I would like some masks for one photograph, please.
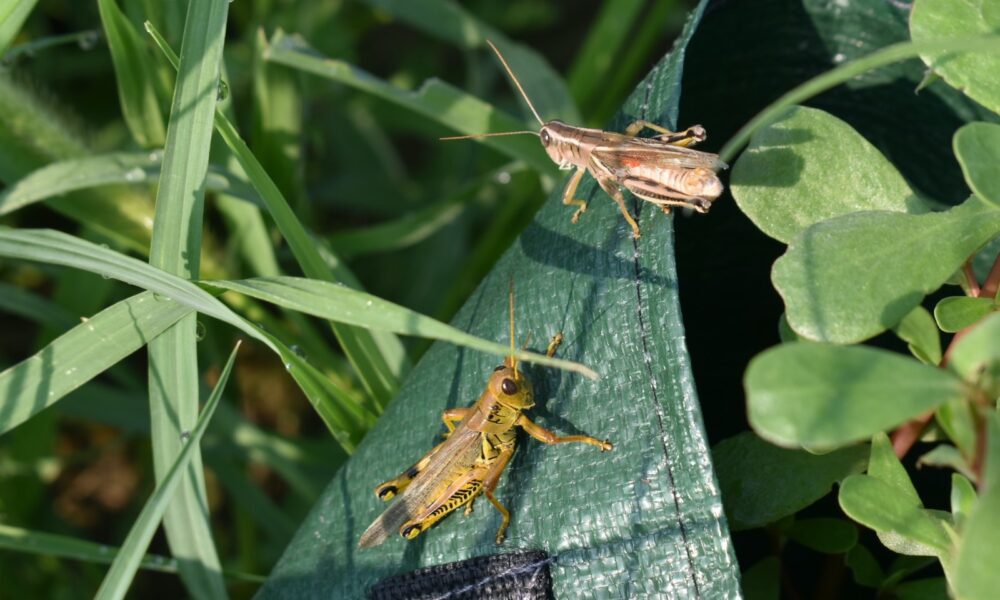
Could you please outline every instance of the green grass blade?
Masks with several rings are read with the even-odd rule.
[[[118,6],[115,0],[98,0],[98,5],[116,76],[119,99],[124,120],[136,142],[143,147],[149,148],[162,146],[166,136],[164,120],[154,82],[157,67],[142,37]]]
[[[210,294],[189,281],[152,267],[146,263],[103,247],[60,232],[44,230],[12,230],[0,228],[0,256],[58,264],[90,271],[150,290],[163,299],[170,299],[232,325],[265,344],[278,355],[337,440],[350,452],[374,419],[374,413],[359,407],[355,397],[330,382],[328,378],[306,362],[276,337],[242,318]]]
[[[16,552],[36,554],[41,556],[63,558],[101,564],[111,564],[114,556],[118,553],[118,548],[67,536],[36,531],[0,524],[0,548]],[[178,569],[176,560],[161,555],[143,554],[138,568],[159,572],[176,574]],[[264,576],[233,571],[225,571],[224,575],[234,580],[252,583],[259,583],[265,580]]]
[[[176,85],[167,132],[149,259],[150,265],[184,278],[197,278],[199,271],[204,193],[220,79],[220,70],[229,4],[228,0],[196,0],[189,3]],[[196,315],[189,315],[149,343],[149,394],[154,472],[158,482],[163,483],[183,448],[182,432],[192,428],[198,416],[199,375],[197,362]],[[205,599],[226,597],[220,562],[211,534],[200,449],[188,446],[190,462],[177,482],[178,494],[165,507],[163,523],[172,554],[178,559],[184,584],[192,596]],[[105,582],[124,593],[114,567]],[[106,596],[118,596],[117,591]]]
[[[503,174],[510,176],[524,169],[521,163],[512,163],[503,166],[484,176],[478,178],[452,195],[412,213],[387,222],[353,230],[337,232],[328,237],[327,241],[336,253],[346,259],[367,254],[397,250],[411,246],[425,240],[456,220],[482,189],[483,185]]]
[[[336,259],[337,268],[331,268],[318,249],[316,241],[308,233],[276,185],[239,135],[232,123],[218,110],[215,119],[216,129],[242,167],[263,201],[306,276],[316,279],[344,283],[359,288],[357,280],[349,270]],[[332,325],[332,329],[366,389],[379,406],[384,406],[396,391],[400,377],[409,367],[402,345],[394,336],[383,334],[374,335],[360,330]],[[152,25],[147,22],[147,30],[172,65],[177,65],[177,57]]]
[[[418,91],[404,90],[343,61],[323,57],[318,55],[302,41],[279,31],[272,37],[271,44],[265,55],[268,60],[351,86],[403,107],[463,134],[471,134],[523,130],[526,126],[525,122],[511,117],[483,101],[437,79],[427,80]],[[491,147],[513,158],[523,161],[543,174],[557,175],[557,168],[548,157],[535,136],[484,138],[475,141]]]
[[[0,282],[0,310],[23,317],[57,330],[67,330],[79,322],[62,306],[46,298],[4,282]]]
[[[363,0],[368,4],[432,36],[469,50],[484,49],[493,57],[485,42],[489,39],[499,48],[522,84],[543,119],[557,118],[572,123],[580,122],[580,115],[569,91],[561,76],[544,57],[529,47],[511,41],[504,34],[483,22],[461,5],[451,0]],[[496,69],[503,68],[497,63]]]
[[[0,216],[9,214],[34,203],[63,194],[95,187],[116,184],[147,184],[158,180],[161,170],[162,152],[118,152],[54,162],[35,170],[0,192]],[[210,165],[205,184],[205,190],[223,193],[258,205],[262,204],[256,192],[245,180],[230,172]]]
[[[511,354],[509,346],[475,337],[446,324],[375,296],[346,287],[315,280],[291,277],[272,277],[232,281],[205,281],[203,284],[235,291],[288,308],[329,319],[369,328],[386,330],[399,334],[416,336],[445,341],[500,356]],[[592,379],[597,379],[596,372],[580,364],[517,349],[514,354],[520,360],[560,368],[582,374]]]
[[[126,594],[148,546],[175,492],[179,490],[185,475],[198,452],[200,441],[218,404],[232,369],[239,346],[237,343],[230,356],[213,391],[192,431],[179,433],[180,451],[158,484],[156,489],[145,505],[116,556],[96,596],[103,600],[121,598]],[[192,5],[192,13],[198,13]],[[180,562],[183,576],[183,561]],[[221,594],[225,595],[224,585]]]
[[[634,23],[646,2],[642,0],[612,0],[604,3],[596,17],[584,43],[577,53],[567,78],[570,91],[578,103],[585,108],[593,103],[593,98],[598,92],[602,92],[610,75],[617,67],[615,60],[621,47],[626,41]]]
[[[0,435],[10,430],[60,399],[141,347],[189,313],[191,309],[176,302],[155,300],[152,293],[146,292],[114,304],[68,331],[34,355],[0,373]]]
[[[91,150],[75,135],[72,123],[29,87],[5,74],[0,72],[0,181],[11,184],[50,162],[87,156]],[[148,252],[153,212],[152,200],[147,193],[120,187],[101,192],[78,192],[62,198],[54,198],[48,203],[52,209],[106,237],[111,241],[142,253]]]
[[[4,54],[19,32],[24,22],[36,5],[37,0],[0,0],[0,57]]]

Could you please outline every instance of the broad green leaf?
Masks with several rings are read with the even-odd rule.
[[[939,555],[945,553],[951,544],[942,524],[926,511],[901,498],[897,490],[891,485],[879,479],[865,475],[850,475],[841,485],[839,496],[840,506],[848,516],[862,524],[881,533],[891,534],[913,542],[929,549]]]
[[[742,591],[746,600],[779,600],[781,583],[781,560],[772,556],[763,559],[743,572],[741,577]]]
[[[610,438],[616,448],[605,454],[574,444],[549,447],[524,439],[497,488],[496,496],[511,512],[507,541],[513,547],[546,548],[575,559],[552,564],[553,597],[586,597],[599,588],[616,597],[634,593],[638,576],[652,595],[736,597],[739,576],[710,463],[683,347],[674,279],[671,220],[631,200],[630,209],[638,212],[644,235],[636,244],[612,201],[600,202],[595,182],[585,178],[579,193],[596,198],[584,218],[574,226],[556,196],[551,197],[450,323],[457,328],[486,339],[507,340],[507,288],[512,274],[516,283],[516,338],[532,333],[531,348],[543,348],[556,330],[566,336],[558,356],[575,360],[595,360],[604,376],[596,383],[566,372],[525,365],[525,373],[533,378],[537,407],[527,414],[557,432],[578,432]],[[464,559],[492,547],[500,515],[480,507],[467,520],[452,514],[411,543],[396,536],[375,549],[356,550],[359,533],[386,507],[373,496],[371,487],[409,467],[440,440],[440,411],[449,406],[469,406],[480,396],[495,359],[445,344],[433,344],[403,383],[403,388],[328,487],[257,595],[263,600],[319,595],[348,598],[361,597],[390,570],[397,572]],[[674,51],[641,82],[611,129],[620,128],[629,118],[642,117],[674,127],[684,47],[704,7],[702,2]],[[604,559],[623,543],[634,547],[637,569],[622,569]]]
[[[978,322],[975,327],[962,336],[952,347],[948,367],[966,380],[975,381],[982,375],[981,370],[985,368],[990,374],[996,375],[1000,369],[1000,314],[992,314],[986,318]]]
[[[952,484],[950,500],[951,510],[956,527],[961,534],[965,529],[965,522],[974,510],[978,500],[976,491],[967,475],[956,473],[952,475]]]
[[[204,281],[205,285],[235,291],[288,308],[339,322],[347,323],[366,328],[445,341],[500,356],[510,355],[510,346],[479,339],[455,328],[385,300],[341,285],[295,277],[271,277],[232,281]],[[566,360],[551,358],[517,349],[513,355],[522,360],[573,371],[594,379],[598,375],[590,369]]]
[[[916,196],[904,179],[879,151],[846,123],[821,110],[803,107],[791,107],[766,127],[755,132],[749,145],[734,165],[731,180],[731,191],[741,210],[767,235],[786,243],[812,224],[837,216],[859,211],[880,210],[917,214],[928,212],[928,205]]]
[[[984,480],[981,487],[979,498],[966,520],[958,545],[953,572],[952,584],[957,596],[963,598],[989,598],[995,596],[1000,586],[1000,548],[995,537],[1000,528],[1000,417],[994,412],[986,420],[987,448],[985,458]]]
[[[136,142],[142,147],[151,148],[163,146],[166,136],[166,129],[154,80],[157,67],[143,38],[114,0],[98,0],[98,6],[116,75],[117,87],[123,117]]]
[[[316,279],[344,283],[353,287],[361,287],[356,278],[331,251],[318,245],[299,220],[274,182],[250,150],[230,121],[220,112],[216,110],[215,127],[257,191],[306,276]],[[390,334],[373,334],[361,330],[330,324],[334,334],[365,387],[379,406],[383,406],[396,391],[399,377],[409,368],[409,362],[398,338]],[[178,57],[151,24],[147,22],[145,27],[172,66],[178,67]],[[331,255],[327,261],[323,252]]]
[[[951,39],[968,39],[997,32],[1000,28],[1000,12],[992,2],[975,0],[917,0],[913,5],[910,20],[911,38],[917,43]],[[995,53],[969,53],[934,56],[921,53],[922,60],[947,83],[993,111],[1000,114],[1000,57]]]
[[[33,203],[66,193],[94,187],[115,184],[142,184],[155,183],[160,175],[161,151],[113,153],[55,162],[40,168],[22,178],[0,192],[0,215],[6,215]],[[245,181],[230,172],[210,166],[205,181],[206,190],[224,193],[258,205],[261,201],[255,190]]]
[[[713,448],[712,454],[730,528],[736,531],[762,526],[803,509],[830,492],[834,484],[851,474],[863,471],[868,455],[867,445],[858,445],[823,454],[812,454],[804,451],[781,448],[764,441],[751,432],[746,432],[720,442]]]
[[[923,569],[938,562],[937,558],[926,556],[917,556],[899,555],[893,559],[887,571],[887,575],[881,587],[884,589],[890,589],[901,581]]]
[[[807,547],[822,553],[831,554],[845,554],[858,543],[858,535],[857,528],[851,523],[843,519],[829,518],[810,518],[808,519],[798,519],[786,533],[789,538]]]
[[[883,432],[878,432],[872,438],[869,466],[867,472],[869,476],[880,480],[893,488],[896,499],[919,507],[923,506],[919,496],[906,470],[897,457],[888,436]]]
[[[968,477],[975,477],[973,473],[962,454],[956,447],[946,444],[940,444],[930,451],[922,455],[917,461],[917,467],[921,467],[927,466],[952,469]]]
[[[745,374],[749,419],[755,431],[765,439],[777,444],[815,448],[830,448],[865,439],[934,408],[954,398],[961,398],[964,392],[963,382],[947,372],[891,352],[860,346],[844,347],[811,343],[790,343],[769,349],[752,360]]]
[[[936,421],[947,436],[957,447],[963,455],[970,458],[975,456],[979,425],[975,410],[968,400],[963,398],[946,403],[940,407],[935,414]]]
[[[114,557],[118,552],[117,548],[73,537],[36,531],[0,524],[0,548],[10,551],[36,554],[47,557],[55,557],[101,564],[111,564]],[[166,573],[178,574],[178,567],[175,559],[153,554],[146,554],[141,557],[139,568]],[[235,580],[250,582],[261,582],[264,578],[257,575],[231,571],[224,571],[224,575]]]
[[[182,41],[180,62],[167,131],[148,264],[185,280],[199,277],[202,240],[203,205],[214,118],[220,83],[220,71],[229,5],[225,0],[196,0],[189,3]],[[220,561],[211,533],[201,453],[197,446],[184,446],[183,432],[190,430],[198,418],[199,378],[196,315],[189,315],[150,342],[148,367],[152,457],[157,484],[164,484],[170,472],[180,472],[175,499],[166,494],[161,512],[152,518],[147,539],[142,532],[126,541],[122,551],[137,543],[143,552],[161,517],[172,555],[179,559],[182,579],[191,595],[201,599],[227,597]],[[117,597],[125,594],[134,572],[133,559],[114,563],[98,595]],[[189,452],[190,462],[177,469],[177,458]]]
[[[876,588],[880,586],[885,576],[881,567],[870,551],[863,544],[858,544],[849,550],[845,558],[845,564],[852,572],[854,581],[858,584],[867,587]]]
[[[970,189],[981,198],[1000,207],[1000,174],[995,166],[1000,162],[1000,124],[979,122],[965,125],[956,132],[953,142],[954,151]]]
[[[503,33],[483,22],[455,0],[363,0],[368,4],[428,34],[465,49],[486,49],[492,55],[485,43],[488,39],[498,47],[522,84],[543,119],[558,118],[571,123],[579,122],[580,115],[562,78],[541,55],[525,45],[512,42]]]
[[[990,298],[959,296],[957,297],[948,297],[940,300],[934,309],[934,318],[942,331],[955,333],[972,325],[987,315],[994,311],[994,301]]]
[[[839,343],[853,343],[866,339],[894,326],[929,294],[944,283],[978,248],[1000,232],[1000,213],[972,197],[963,204],[944,212],[916,215],[877,211],[854,213],[817,223],[799,233],[773,267],[772,282],[784,299],[789,323],[797,333],[809,339]]]
[[[0,395],[4,400],[0,407],[0,434],[5,433],[52,404],[146,344],[180,319],[191,312],[191,308],[170,300],[155,298],[151,292],[144,292],[109,307],[68,331],[34,355],[0,373]]]
[[[219,379],[193,429],[180,432],[180,451],[158,483],[152,495],[147,501],[118,552],[96,595],[101,600],[124,597],[128,590],[151,540],[166,512],[175,492],[179,490],[185,474],[198,452],[199,445],[218,404],[231,372],[239,346],[238,342],[221,373]],[[197,13],[195,8],[191,7],[192,13]]]
[[[939,364],[942,358],[942,352],[940,338],[940,334],[934,319],[926,309],[918,305],[899,321],[893,329],[897,336],[908,344],[908,348],[913,355],[923,363],[935,366]]]
[[[351,86],[403,107],[463,134],[471,134],[525,130],[525,123],[499,111],[487,103],[437,79],[428,80],[418,91],[404,90],[343,61],[319,56],[302,41],[279,31],[272,38],[270,46],[264,55],[268,60]],[[554,175],[557,167],[547,156],[536,138],[532,136],[495,137],[477,140],[513,158],[522,160],[543,174]],[[454,141],[448,143],[474,143],[470,141]]]
[[[0,58],[5,53],[19,32],[24,22],[36,5],[37,0],[0,0]]]

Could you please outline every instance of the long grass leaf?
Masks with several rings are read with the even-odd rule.
[[[238,315],[209,293],[187,280],[152,267],[148,264],[115,251],[60,232],[45,230],[12,230],[0,228],[0,255],[73,267],[93,272],[150,290],[163,299],[170,299],[232,325],[268,346],[278,355],[334,436],[349,452],[374,420],[374,414],[358,406],[356,398],[330,382],[327,377],[310,365],[274,335],[252,324]]]
[[[119,152],[54,162],[35,170],[0,192],[0,217],[37,202],[63,194],[100,186],[118,184],[146,184],[156,182],[160,176],[162,153],[157,151],[147,152]],[[223,193],[258,205],[262,204],[256,192],[245,180],[230,172],[210,165],[205,182],[205,190]]]
[[[220,82],[220,70],[229,4],[228,0],[192,0],[189,4],[184,30],[180,63],[167,132],[149,259],[150,265],[185,278],[196,278],[199,272],[205,179],[207,174],[214,117]],[[191,428],[198,417],[199,374],[197,362],[196,315],[190,315],[149,343],[149,394],[154,472],[158,482],[163,482],[183,447],[182,432]],[[198,448],[187,446],[191,458],[177,484],[179,493],[165,506],[164,527],[172,553],[179,561],[183,581],[192,596],[205,599],[226,597],[220,562],[211,533],[201,457]],[[123,593],[113,567],[106,581]]]
[[[529,95],[540,114],[545,118],[558,118],[571,123],[580,122],[580,116],[573,98],[559,73],[551,66],[543,56],[528,46],[513,42],[501,32],[482,21],[460,4],[452,0],[363,0],[368,4],[432,36],[466,49],[487,49],[485,41],[490,40],[499,48]],[[626,15],[614,15],[623,20]]]
[[[404,90],[343,61],[320,56],[300,39],[286,35],[279,31],[272,38],[270,46],[265,55],[268,60],[351,86],[403,107],[463,134],[472,134],[524,130],[526,123],[502,112],[485,102],[437,79],[427,80],[418,91]],[[547,156],[535,136],[512,136],[476,140],[511,157],[525,162],[541,173],[555,175],[558,169]]]
[[[510,352],[509,346],[475,337],[446,324],[375,296],[346,287],[315,280],[291,277],[273,277],[231,281],[204,281],[206,285],[232,290],[288,308],[329,319],[369,328],[391,331],[395,333],[445,341],[500,356],[507,356]],[[539,354],[518,350],[513,354],[520,360],[564,369],[582,374],[595,380],[598,376],[593,370],[572,361],[547,357]]]
[[[233,125],[222,113],[217,111],[215,120],[216,129],[244,170],[252,184],[256,188],[305,275],[316,279],[346,283],[358,288],[357,278],[336,259],[337,268],[331,268],[318,249],[316,241],[308,233],[276,185],[242,139]],[[384,406],[396,391],[400,377],[409,367],[402,345],[394,336],[383,334],[372,334],[352,328],[331,325],[334,333],[366,389],[380,406]],[[147,22],[147,30],[172,65],[178,64],[176,55],[152,25]]]
[[[144,292],[109,307],[63,334],[34,355],[0,373],[0,436],[52,404],[146,344],[166,329],[191,312],[191,308],[169,300],[156,300],[151,292]]]
[[[124,119],[135,140],[140,146],[148,148],[163,146],[165,138],[164,120],[154,81],[156,66],[143,38],[119,7],[115,0],[98,0],[98,8],[108,44],[116,77],[118,94]]]
[[[25,21],[37,3],[37,0],[0,0],[0,57],[4,54],[19,32]]]
[[[130,585],[153,536],[174,494],[179,488],[193,460],[197,455],[201,439],[218,404],[231,372],[239,346],[236,344],[200,416],[190,432],[184,431],[179,434],[181,450],[174,459],[141,512],[117,554],[96,595],[99,599],[106,600],[124,597]],[[217,576],[221,579],[221,573],[217,572]],[[223,585],[223,597],[226,592]],[[181,564],[183,574],[183,560]]]
[[[68,536],[37,531],[0,524],[0,548],[10,551],[76,560],[99,564],[111,564],[114,557],[118,552],[118,548]],[[160,555],[144,554],[139,562],[139,568],[152,571],[176,574],[178,571],[177,560]],[[234,580],[252,583],[264,582],[265,576],[234,571],[224,571],[224,575]]]
[[[503,176],[508,178],[512,175],[524,169],[522,163],[510,163],[482,177],[476,179],[452,195],[412,213],[387,222],[353,230],[337,232],[328,237],[327,241],[336,253],[346,259],[371,253],[392,251],[408,247],[425,240],[456,220],[482,189],[484,184]]]
[[[0,282],[0,310],[27,318],[56,330],[66,330],[77,324],[77,320],[62,306],[46,298],[5,282]]]
[[[0,71],[0,180],[9,185],[39,168],[54,161],[80,158],[89,155],[89,149],[74,133],[74,128],[63,115],[30,88]],[[48,204],[52,209],[106,237],[113,242],[142,253],[147,253],[151,231],[153,210],[152,200],[147,192],[116,186],[100,193],[83,191],[59,198],[53,198]]]
[[[628,36],[646,0],[611,0],[605,2],[596,16],[581,49],[576,53],[576,57],[567,77],[569,88],[573,96],[582,107],[588,107],[597,93],[603,92],[608,78],[619,66],[615,60],[622,45],[631,41]],[[660,3],[673,4],[669,0]]]

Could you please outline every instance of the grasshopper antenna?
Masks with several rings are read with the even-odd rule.
[[[529,134],[539,136],[538,132],[525,130],[527,131],[500,132],[496,133],[489,133],[442,137],[438,139],[441,141],[446,141],[483,138],[492,137],[518,135]]]
[[[515,337],[515,322],[514,299],[514,284],[513,275],[509,280],[509,330],[510,350],[509,361],[510,365],[514,370],[515,381],[518,377],[518,363],[514,355],[516,346]]]
[[[538,122],[541,126],[545,125],[522,86],[503,56],[493,43],[489,40],[485,41],[496,54],[510,77],[532,112]]]

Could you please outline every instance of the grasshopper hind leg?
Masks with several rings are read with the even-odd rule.
[[[707,134],[704,128],[699,125],[694,125],[680,132],[675,132],[653,123],[643,120],[637,120],[626,127],[624,134],[631,137],[635,137],[644,129],[649,129],[660,133],[656,138],[665,143],[672,145],[685,147],[694,145],[707,139]]]

